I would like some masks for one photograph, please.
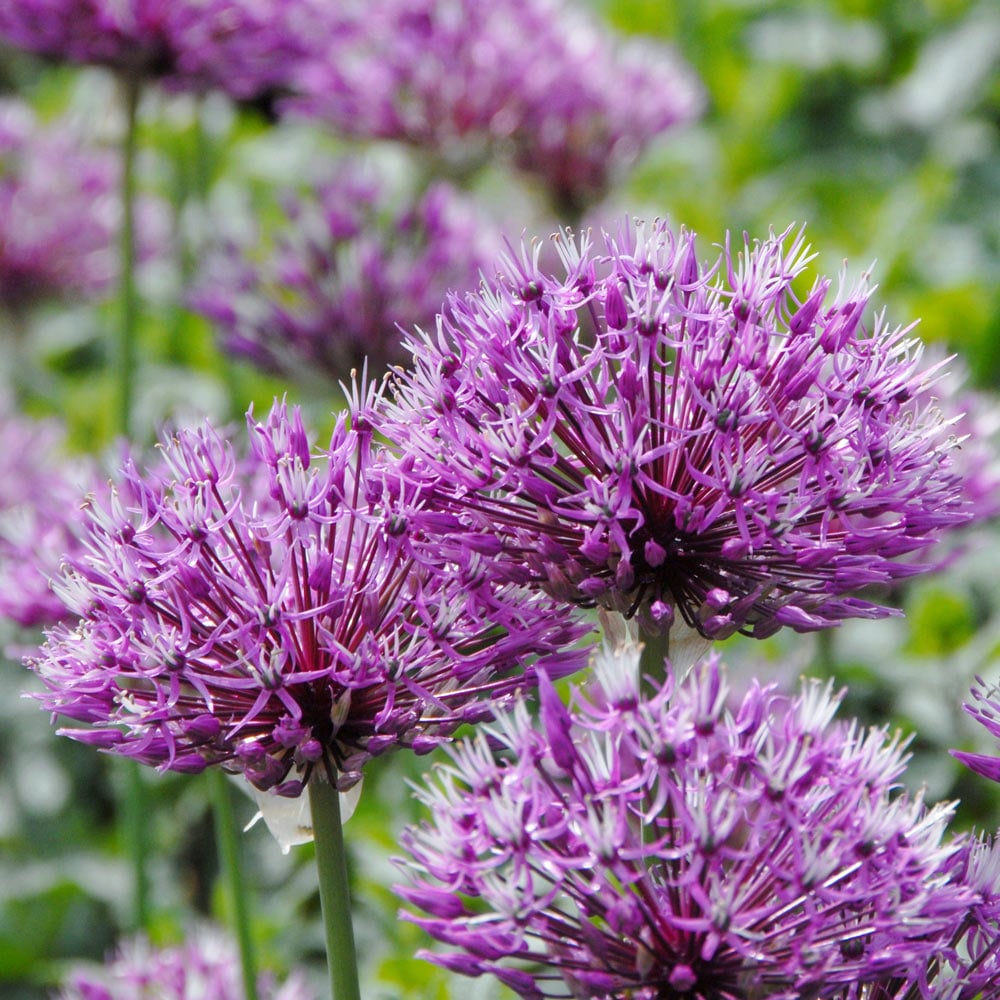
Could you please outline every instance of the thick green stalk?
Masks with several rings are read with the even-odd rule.
[[[122,79],[125,108],[125,120],[121,151],[122,161],[121,187],[122,209],[122,222],[120,236],[120,321],[116,357],[118,396],[117,430],[127,437],[130,430],[135,384],[137,324],[138,307],[135,283],[135,165],[137,138],[137,114],[142,81],[134,75],[125,75]]]
[[[333,1000],[360,1000],[360,992],[351,911],[350,895],[340,810],[339,794],[317,770],[309,784],[309,789],[322,912],[325,928],[328,964]]]
[[[667,677],[665,662],[669,652],[669,632],[655,634],[647,633],[642,635],[641,640],[643,645],[639,665],[641,679],[651,678],[657,686],[661,686]]]
[[[120,763],[125,775],[124,799],[122,805],[122,833],[133,868],[133,901],[132,924],[135,930],[148,929],[150,913],[148,865],[149,847],[147,833],[148,815],[146,789],[139,765],[136,761],[126,758]]]
[[[134,216],[135,184],[134,173],[138,106],[141,84],[137,77],[126,76],[122,78],[125,110],[124,132],[121,147],[121,178],[122,222],[120,236],[119,298],[121,311],[116,358],[118,397],[116,431],[125,436],[129,434],[134,385],[136,322],[137,309],[134,276],[135,252]],[[147,928],[149,919],[148,839],[146,833],[148,818],[146,789],[137,763],[128,759],[124,764],[126,772],[126,797],[123,807],[123,832],[133,864],[134,877],[133,896],[133,920],[137,928]]]
[[[223,772],[218,767],[209,770],[211,782],[217,847],[224,878],[228,887],[232,912],[240,954],[245,1000],[257,1000],[256,964],[250,922],[250,903],[243,871],[239,837],[233,808],[230,788]]]

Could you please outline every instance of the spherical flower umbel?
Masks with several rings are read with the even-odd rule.
[[[59,587],[79,620],[56,627],[31,664],[47,686],[40,700],[52,712],[80,724],[60,731],[73,738],[163,769],[196,772],[213,763],[243,775],[257,790],[297,797],[316,768],[343,792],[358,782],[365,761],[402,745],[423,752],[462,723],[490,715],[490,702],[531,683],[539,666],[560,673],[577,668],[582,654],[568,648],[582,631],[550,602],[495,579],[481,551],[427,537],[419,497],[382,502],[388,493],[372,470],[371,392],[338,419],[329,446],[312,454],[299,413],[277,403],[264,423],[249,419],[254,459],[249,472],[236,462],[232,449],[211,427],[178,433],[163,443],[163,466],[143,474],[126,466],[107,503],[92,502],[85,538],[89,551],[72,563]]]
[[[734,710],[726,710],[727,689],[715,657],[702,661],[676,686],[671,678],[650,698],[639,691],[637,647],[599,654],[594,687],[576,689],[568,709],[548,683],[541,686],[541,726],[537,730],[523,704],[448,752],[451,762],[438,768],[419,795],[433,818],[404,832],[406,884],[396,890],[425,915],[409,917],[455,951],[424,956],[467,975],[493,974],[522,997],[631,998],[635,1000],[856,997],[859,984],[904,975],[963,919],[973,894],[951,871],[962,842],[943,839],[950,808],[926,806],[896,787],[906,759],[900,737],[832,720],[839,700],[819,682],[807,682],[796,698],[754,685]]]
[[[375,163],[346,160],[310,194],[287,195],[285,224],[255,245],[231,241],[206,257],[203,277],[192,296],[193,306],[213,321],[224,349],[271,371],[298,374],[317,372],[336,383],[367,360],[371,371],[405,359],[399,328],[432,323],[449,290],[472,289],[501,244],[495,228],[469,199],[445,182],[436,183],[418,197],[399,189]]]
[[[564,233],[555,242],[566,272],[556,276],[539,268],[539,247],[505,259],[495,282],[477,294],[452,299],[434,331],[410,336],[413,369],[399,373],[384,430],[407,454],[415,477],[434,483],[438,503],[477,531],[496,530],[511,572],[578,603],[611,606],[662,632],[678,616],[708,639],[741,631],[764,637],[785,624],[799,630],[821,629],[849,617],[878,617],[892,612],[846,594],[918,572],[921,566],[891,559],[922,548],[964,517],[960,480],[949,469],[950,433],[936,409],[913,401],[935,375],[920,367],[920,345],[877,315],[870,330],[865,317],[870,295],[865,279],[830,296],[830,280],[818,277],[805,295],[799,291],[810,256],[802,234],[788,232],[733,249],[728,240],[716,261],[703,265],[692,232],[626,221],[618,236],[603,235],[604,250]]]
[[[139,936],[125,941],[114,955],[98,968],[78,967],[67,974],[55,1000],[204,1000],[246,1000],[236,944],[218,928],[211,926],[195,927],[182,944],[155,948],[145,937]],[[293,974],[281,985],[267,973],[258,978],[258,994],[261,1000],[314,1000],[315,996],[302,974]]]

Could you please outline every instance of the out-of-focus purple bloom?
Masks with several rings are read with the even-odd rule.
[[[892,612],[845,593],[913,574],[923,567],[892,559],[920,549],[966,517],[959,478],[950,470],[951,430],[935,408],[914,402],[935,375],[920,366],[921,345],[878,315],[869,330],[867,277],[830,297],[830,280],[818,277],[804,298],[796,290],[811,257],[800,232],[724,250],[710,266],[699,262],[693,233],[626,222],[617,238],[605,235],[603,253],[564,234],[556,241],[566,274],[542,273],[536,250],[506,259],[495,283],[478,294],[452,300],[436,331],[410,337],[414,370],[400,373],[382,430],[408,455],[413,477],[433,481],[437,504],[459,515],[471,530],[497,532],[511,572],[570,600],[640,614],[645,629],[667,631],[676,615],[710,639],[743,631],[762,638],[784,625],[806,632],[852,617],[879,617]]]
[[[51,711],[83,725],[61,730],[67,736],[163,769],[195,773],[214,763],[241,774],[258,790],[296,797],[316,767],[344,792],[359,781],[365,761],[402,745],[422,753],[461,724],[489,716],[492,702],[534,682],[536,668],[564,673],[579,667],[583,653],[567,648],[582,632],[552,602],[495,580],[488,545],[451,544],[445,536],[431,537],[436,517],[412,494],[390,501],[381,478],[395,475],[391,468],[374,475],[370,391],[337,421],[329,447],[312,452],[298,412],[277,403],[262,424],[248,418],[256,469],[243,475],[230,446],[214,430],[182,431],[163,443],[162,467],[142,474],[129,464],[106,503],[94,501],[87,515],[86,554],[74,561],[58,589],[78,621],[56,627],[31,664],[46,684],[40,700]]]
[[[117,272],[116,235],[121,207],[116,196],[118,159],[108,151],[85,148],[67,124],[41,127],[25,104],[14,101],[0,102],[0,307],[18,313],[45,299],[65,295],[94,295],[109,287]]]
[[[500,152],[541,177],[558,205],[574,214],[602,192],[622,167],[632,162],[656,135],[699,114],[704,100],[696,78],[671,49],[650,40],[627,42],[565,0],[512,0],[486,4],[471,0],[349,0],[338,4],[328,30],[328,49],[303,73],[299,106],[333,124],[338,130],[357,137],[395,139],[434,149],[448,158],[473,160]]]
[[[218,88],[239,100],[258,101],[288,91],[300,61],[317,51],[317,25],[324,6],[317,0],[20,0],[0,6],[0,40],[45,57],[76,63],[102,65],[131,78],[162,80],[172,87],[200,91]]]
[[[55,420],[38,421],[25,417],[4,416],[0,418],[0,616],[28,627],[54,624],[70,614],[60,598],[52,589],[51,580],[58,575],[63,556],[81,551],[80,534],[73,526],[81,522],[80,499],[87,487],[96,482],[96,469],[85,461],[71,462],[64,449],[64,430]]]
[[[396,891],[427,915],[409,917],[458,952],[425,956],[464,975],[493,974],[522,997],[655,998],[829,997],[866,996],[849,988],[909,971],[963,919],[974,895],[952,871],[962,842],[943,840],[950,808],[926,805],[897,791],[906,756],[899,736],[832,721],[839,699],[817,682],[808,682],[794,699],[754,685],[732,714],[725,709],[726,686],[715,658],[700,662],[677,687],[671,679],[649,699],[639,690],[637,646],[598,655],[595,687],[575,691],[568,710],[550,685],[541,686],[541,730],[536,729],[523,703],[465,743],[447,749],[451,759],[419,794],[433,818],[403,834],[409,883]]]
[[[416,200],[403,197],[375,173],[357,162],[347,162],[310,197],[287,196],[287,225],[271,238],[271,246],[249,248],[232,243],[207,260],[192,304],[215,324],[226,350],[276,372],[318,371],[337,383],[365,362],[378,370],[405,359],[400,328],[432,325],[449,291],[473,288],[501,245],[498,233],[472,201],[444,182],[435,184]]]
[[[174,62],[166,31],[167,14],[177,0],[24,0],[0,5],[0,38],[10,44],[45,57],[76,63],[105,65],[125,74],[140,77],[162,76],[172,70]]]
[[[265,111],[274,112],[273,100],[291,92],[299,65],[308,57],[314,57],[325,34],[324,23],[330,17],[324,0],[173,0],[167,16],[169,37],[175,60],[173,81],[188,90],[205,91],[217,88],[239,101],[262,104]]]
[[[193,930],[182,944],[155,948],[144,936],[128,939],[103,967],[77,967],[66,976],[56,1000],[201,1000],[245,1000],[239,956],[234,942],[219,929],[211,926],[200,926]],[[257,981],[260,1000],[316,1000],[303,974],[293,973],[282,985],[269,974],[262,974]]]

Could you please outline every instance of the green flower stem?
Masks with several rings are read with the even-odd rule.
[[[137,309],[134,276],[135,253],[134,212],[135,190],[135,157],[138,107],[141,85],[138,77],[126,76],[122,78],[125,112],[125,122],[121,150],[121,178],[122,222],[120,236],[120,259],[119,296],[121,313],[116,357],[117,367],[118,402],[116,430],[125,436],[129,434],[134,385],[136,321]],[[134,874],[133,919],[135,927],[140,929],[148,927],[150,913],[148,863],[149,851],[146,830],[148,819],[147,794],[138,763],[127,759],[124,763],[126,775],[126,793],[122,816],[123,834],[132,861]]]
[[[257,1000],[257,983],[256,966],[250,920],[251,909],[242,864],[239,833],[237,829],[232,801],[232,792],[224,774],[219,768],[209,768],[213,804],[217,847],[224,877],[228,886],[232,913],[240,954],[245,1000]]]
[[[121,821],[121,830],[133,868],[133,902],[132,923],[135,930],[148,929],[150,914],[148,864],[149,848],[147,833],[148,814],[146,789],[139,763],[127,758],[122,760],[119,766],[124,770],[125,784]]]
[[[816,651],[815,655],[817,663],[824,676],[829,677],[836,676],[837,656],[835,646],[835,631],[831,628],[827,628],[816,633]]]
[[[322,911],[325,928],[328,964],[333,1000],[360,1000],[360,994],[345,851],[340,813],[339,794],[317,770],[309,784],[309,790]]]
[[[120,236],[120,303],[121,313],[116,357],[117,367],[118,401],[117,430],[127,437],[130,429],[135,382],[137,325],[138,305],[135,284],[135,165],[137,138],[137,114],[142,82],[137,76],[125,75],[122,79],[125,108],[125,123],[121,149],[122,163],[121,185],[122,221]]]
[[[669,632],[664,632],[657,634],[643,634],[641,638],[642,644],[639,667],[641,678],[652,678],[659,687],[666,679],[665,661],[669,652]]]

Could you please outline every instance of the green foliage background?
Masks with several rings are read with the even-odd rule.
[[[920,335],[965,357],[977,387],[994,392],[1000,381],[1000,12],[986,0],[755,2],[750,0],[603,0],[598,9],[619,30],[670,38],[699,72],[710,96],[705,118],[657,143],[608,199],[615,211],[667,216],[696,230],[707,244],[744,229],[753,235],[806,223],[823,273],[836,273],[846,257],[857,271],[875,261],[879,300],[897,324],[921,318]],[[237,419],[251,401],[263,408],[276,393],[303,402],[320,432],[339,399],[331,386],[285,383],[222,360],[206,323],[183,306],[183,290],[198,268],[206,220],[245,204],[264,222],[277,215],[274,188],[296,177],[302,164],[339,153],[343,143],[303,126],[272,126],[217,99],[196,103],[150,93],[142,106],[140,176],[144,190],[160,194],[173,207],[177,244],[173,265],[143,274],[140,390],[135,425],[146,442],[173,412]],[[68,962],[101,957],[129,925],[130,878],[115,805],[123,778],[115,762],[55,736],[42,712],[19,696],[36,685],[12,654],[0,673],[0,994],[12,1000],[46,997]],[[792,685],[800,672],[828,674],[849,687],[845,711],[914,733],[912,783],[926,783],[931,799],[961,797],[958,823],[994,830],[1000,821],[1000,796],[945,755],[947,747],[983,745],[959,709],[973,674],[997,677],[1000,633],[996,530],[987,528],[970,536],[967,553],[942,574],[887,596],[905,609],[907,618],[845,626],[830,636],[729,643],[734,686],[755,672]],[[399,828],[417,815],[406,781],[417,781],[429,761],[400,756],[372,767],[359,812],[347,825],[365,989],[369,998],[474,998],[506,995],[497,985],[455,979],[413,955],[427,943],[413,926],[397,918],[391,863]],[[65,419],[74,449],[95,451],[111,442],[114,417],[108,330],[117,320],[114,300],[92,305],[63,303],[34,315],[29,336],[14,352],[12,331],[0,330],[25,410]],[[226,920],[205,781],[148,774],[155,938],[175,941],[196,913]],[[257,906],[253,931],[267,963],[279,971],[304,963],[322,983],[323,946],[309,847],[283,857],[261,825],[245,834],[247,865]],[[12,52],[0,53],[0,81],[30,100],[43,118],[71,109],[91,115],[97,132],[114,137],[115,87],[101,73],[48,66]],[[514,198],[500,168],[477,179],[476,186],[503,217],[511,197],[521,215],[513,231],[552,225],[530,185]],[[31,647],[38,636],[7,631],[7,648]],[[254,808],[241,799],[240,816],[248,820]]]

